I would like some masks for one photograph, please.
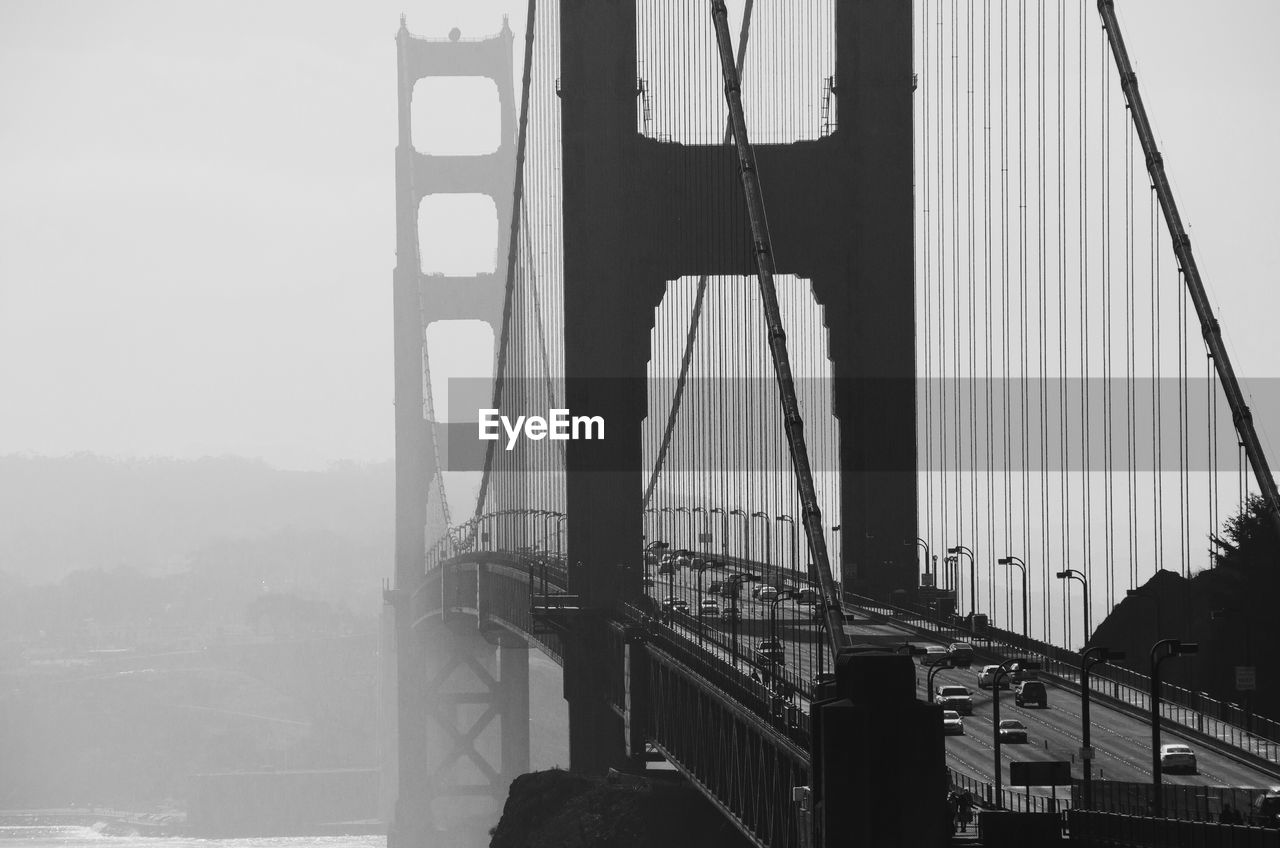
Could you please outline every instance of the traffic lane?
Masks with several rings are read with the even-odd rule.
[[[1094,749],[1093,772],[1095,779],[1147,782],[1152,778],[1150,724],[1095,699],[1091,703],[1091,743]],[[1017,707],[1011,690],[1001,693],[1001,718],[1017,718],[1027,725],[1033,746],[1013,746],[1032,758],[1029,747],[1038,749],[1035,759],[1072,759],[1082,744],[1080,702],[1077,693],[1046,682],[1048,709]],[[1271,779],[1266,774],[1215,751],[1199,747],[1196,742],[1162,727],[1162,742],[1184,741],[1196,751],[1200,774],[1196,775],[1164,774],[1165,782],[1173,784],[1235,786],[1263,786]],[[941,672],[935,677],[935,686],[943,682],[967,686],[974,695],[975,725],[988,741],[993,731],[991,716],[992,692],[977,687],[976,667],[971,670],[949,670]],[[1072,772],[1080,777],[1082,766],[1076,755]]]
[[[1077,750],[1081,747],[1079,694],[1046,681],[1049,709],[1017,708],[1011,690],[1002,693],[1001,718],[1017,718],[1027,725],[1032,744],[1002,746],[1002,761],[1074,759],[1073,770],[1078,777],[1082,773]],[[1151,780],[1150,726],[1144,721],[1094,698],[1091,707],[1094,778],[1143,782]],[[975,716],[966,718],[965,735],[948,737],[948,749],[967,766],[965,770],[990,781],[992,752],[991,693],[976,686],[980,662],[969,669],[946,669],[935,675],[935,686],[944,682],[966,686],[974,694]],[[1268,774],[1197,744],[1164,724],[1162,742],[1184,741],[1196,751],[1200,775],[1164,774],[1166,783],[1200,785],[1267,786],[1276,781]],[[777,604],[777,634],[784,647],[787,668],[801,681],[811,680],[817,672],[815,643],[820,629],[812,622],[813,606],[784,601]],[[905,644],[942,644],[857,612],[844,630],[856,642],[877,644],[891,651]],[[740,654],[764,670],[768,665],[755,662],[754,650],[760,639],[768,638],[770,604],[744,595],[737,601],[744,620],[739,624]],[[696,618],[697,576],[685,572],[662,585],[690,602],[691,618]],[[919,666],[917,676],[920,697],[928,697],[924,689],[928,668]],[[704,624],[728,634],[728,622],[705,619]]]

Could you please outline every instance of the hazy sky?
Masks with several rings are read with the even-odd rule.
[[[390,279],[394,258],[395,30],[403,10],[414,33],[443,37],[456,24],[467,37],[495,32],[506,10],[520,47],[526,6],[517,2],[296,2],[201,4],[182,2],[0,2],[0,453],[93,451],[110,455],[247,454],[287,468],[317,468],[336,460],[389,459],[393,450]],[[1118,0],[1135,63],[1200,263],[1241,375],[1280,377],[1275,345],[1280,212],[1272,197],[1280,188],[1280,56],[1269,41],[1280,28],[1280,4],[1270,0]],[[1272,446],[1280,446],[1280,422],[1262,422]]]

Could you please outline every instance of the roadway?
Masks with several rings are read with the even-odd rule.
[[[1009,763],[1013,761],[1069,760],[1075,777],[1082,776],[1078,751],[1082,743],[1079,694],[1046,680],[1048,708],[1016,707],[1011,689],[1001,692],[1001,719],[1019,719],[1028,729],[1029,743],[1000,746],[1006,788]],[[1152,779],[1150,723],[1094,697],[1091,706],[1091,742],[1094,749],[1093,772],[1094,779],[1147,783]],[[993,782],[993,753],[992,692],[977,687],[978,671],[987,661],[976,657],[970,669],[944,669],[935,676],[934,685],[965,685],[973,695],[974,713],[963,718],[965,734],[946,737],[948,763],[953,769],[988,783]],[[1166,723],[1162,729],[1162,742],[1184,742],[1197,752],[1199,775],[1163,774],[1166,784],[1232,787],[1262,787],[1277,784],[1276,777],[1179,734]],[[785,649],[787,677],[805,683],[816,675],[818,626],[813,622],[814,606],[787,600],[776,603],[777,634]],[[849,611],[845,631],[855,643],[872,644],[892,651],[908,643],[919,646],[943,643],[855,609]],[[770,667],[754,658],[754,647],[770,634],[770,604],[751,597],[749,582],[737,602],[740,609],[738,663],[754,665],[763,675]],[[673,574],[655,575],[648,591],[659,603],[671,594],[687,601],[688,615],[675,614],[670,620],[692,639],[697,640],[698,579],[696,573],[681,567]],[[703,631],[729,640],[730,625],[720,617],[703,617]],[[703,597],[712,580],[721,580],[728,572],[716,568],[703,576]],[[928,668],[918,667],[917,694],[925,700]],[[730,651],[714,649],[722,659],[731,660]],[[1064,787],[1058,797],[1067,797]]]

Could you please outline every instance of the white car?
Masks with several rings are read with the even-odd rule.
[[[719,617],[721,613],[721,609],[718,602],[714,599],[704,598],[700,603],[700,612],[703,617]]]
[[[942,685],[935,688],[935,701],[946,710],[953,710],[959,713],[971,715],[973,711],[973,705],[971,693],[966,687],[958,685]]]
[[[999,668],[997,665],[987,665],[983,667],[978,676],[978,686],[983,689],[988,689],[992,688],[994,678]],[[1000,684],[1000,689],[1008,689],[1010,686],[1010,679],[1007,673],[1001,677]]]
[[[1160,749],[1160,761],[1162,770],[1170,772],[1179,771],[1184,771],[1189,774],[1198,774],[1196,755],[1190,747],[1184,744],[1163,744]]]
[[[963,726],[963,721],[959,713],[954,710],[943,710],[943,725],[944,735],[963,735],[964,731]]]

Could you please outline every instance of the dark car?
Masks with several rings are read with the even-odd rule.
[[[722,619],[726,622],[740,622],[742,619],[742,615],[740,609],[735,606],[731,606],[724,609],[722,615]]]
[[[1014,691],[1015,703],[1019,706],[1035,705],[1042,708],[1047,707],[1047,693],[1044,684],[1037,680],[1024,680],[1016,685]]]
[[[1024,662],[1015,662],[1010,666],[1009,675],[1014,683],[1018,683],[1025,680],[1034,680],[1038,679],[1038,672],[1033,668],[1028,668]]]
[[[972,644],[965,642],[956,642],[949,646],[948,651],[953,666],[959,668],[969,668],[972,662],[974,651]]]
[[[1251,823],[1256,826],[1271,828],[1280,828],[1280,785],[1271,788],[1265,793],[1260,795],[1255,799],[1250,812]]]
[[[755,654],[758,661],[764,664],[778,664],[780,665],[785,663],[785,653],[781,644],[778,640],[768,639],[760,642],[755,650]]]
[[[998,735],[1001,742],[1008,744],[1027,744],[1029,741],[1026,727],[1020,721],[1012,719],[1001,719],[998,729]]]

